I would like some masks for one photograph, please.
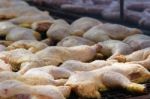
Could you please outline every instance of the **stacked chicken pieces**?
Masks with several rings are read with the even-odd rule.
[[[126,90],[130,92],[141,93],[145,93],[146,89],[145,85],[141,84],[149,80],[150,78],[150,72],[148,71],[150,68],[150,37],[145,35],[138,29],[134,28],[130,28],[117,24],[103,23],[98,20],[92,18],[86,17],[81,18],[75,21],[71,24],[68,24],[65,20],[61,19],[55,19],[50,16],[46,11],[41,11],[34,7],[29,6],[28,4],[23,1],[17,0],[0,0],[0,19],[2,20],[0,23],[0,36],[5,39],[0,41],[0,99],[64,99],[69,97],[72,90],[81,97],[90,98],[95,98],[100,99],[101,95],[100,93],[108,90],[112,88],[121,88],[122,90]],[[43,40],[43,35],[47,37]]]

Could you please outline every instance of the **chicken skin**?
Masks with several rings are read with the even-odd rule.
[[[120,25],[116,24],[112,24],[106,23],[107,24],[99,25],[98,25],[92,28],[86,32],[83,36],[84,38],[97,42],[99,42],[111,39],[118,40],[122,40],[127,37],[131,35],[137,34],[141,34],[143,32],[138,29],[134,28],[130,28]]]
[[[132,48],[127,44],[122,42],[123,41],[113,40],[108,40],[106,41],[97,43],[100,44],[102,46],[102,50],[101,48],[100,53],[102,53],[104,56],[105,57],[109,59],[113,59],[116,55],[121,55],[119,54],[125,55],[129,54],[133,52]]]
[[[10,22],[0,22],[0,36],[6,36],[10,31],[12,29],[18,27],[16,25]]]
[[[69,61],[65,61],[61,66],[60,64],[60,68],[64,68],[73,72],[78,71],[89,71],[101,68],[106,66],[110,66],[114,63],[118,61],[111,61],[97,60],[93,61],[89,63],[87,63],[75,60],[67,60]]]
[[[97,52],[101,47],[100,45],[96,44],[92,46],[84,45],[72,47],[60,47],[56,46],[48,47],[36,53],[36,54],[39,58],[43,59],[46,64],[49,65],[58,65],[62,63],[67,60],[77,60],[82,61],[84,62],[89,61],[93,59],[97,53]],[[85,55],[87,56],[84,56]]]
[[[46,44],[39,41],[33,40],[21,40],[17,41],[13,43],[7,47],[7,50],[15,50],[13,49],[23,48],[28,50],[32,52],[33,53],[34,53],[43,49],[49,46],[46,45]]]
[[[66,37],[59,42],[58,41],[57,46],[70,47],[82,45],[94,45],[95,43],[89,40],[76,36],[68,36]]]
[[[34,60],[34,62],[38,60],[38,56],[37,58],[34,54],[31,54],[33,53],[29,51],[24,49],[14,49],[16,50],[8,51],[4,51],[0,53],[0,59],[4,60],[6,64],[7,63],[11,64],[11,66],[13,71],[18,71],[21,67],[22,63],[29,62],[33,62]]]
[[[6,36],[6,40],[14,41],[23,40],[39,40],[41,37],[39,33],[31,29],[24,28],[20,27],[15,27],[17,28],[13,28]]]
[[[69,79],[65,85],[70,86],[72,89],[73,90],[81,96],[84,97],[91,98],[95,98],[100,99],[101,97],[100,93],[97,91],[105,91],[109,89],[110,88],[115,88],[117,87],[125,89],[132,92],[143,93],[145,90],[145,86],[140,84],[134,83],[137,82],[141,82],[141,79],[144,81],[150,78],[150,73],[145,68],[140,65],[136,64],[124,64],[123,66],[120,64],[115,64],[115,66],[109,66],[98,69],[91,71],[78,72],[71,75]],[[137,77],[131,77],[136,73],[142,74],[141,76]],[[136,70],[138,69],[139,71]],[[140,78],[140,81],[137,80],[139,80]],[[133,82],[134,81],[136,82]]]
[[[65,95],[66,97],[69,93],[70,95],[70,88],[66,86],[54,87],[56,86],[48,85],[44,85],[46,86],[41,85],[35,86],[31,86],[15,80],[6,80],[8,81],[4,81],[0,83],[0,96],[3,98],[7,98],[12,97],[19,94],[26,94],[30,96],[30,98],[28,99],[33,99],[34,96],[34,99],[65,99]]]
[[[95,19],[87,17],[82,17],[84,18],[81,18],[75,21],[71,24],[71,33],[72,35],[81,36],[88,30],[94,26],[100,24],[100,25],[103,23]]]
[[[59,19],[60,20],[55,20],[48,30],[47,33],[47,35],[48,37],[53,39],[59,41],[66,37],[70,35],[70,26],[65,20]]]
[[[123,42],[124,42],[130,45],[134,51],[142,49],[149,47],[150,47],[150,37],[146,35],[140,34],[135,34],[137,35],[133,35],[128,37],[123,40]]]
[[[139,64],[143,66],[148,69],[150,69],[150,47],[140,50],[134,52],[128,55],[119,55],[114,58],[115,59],[121,62],[126,62]]]

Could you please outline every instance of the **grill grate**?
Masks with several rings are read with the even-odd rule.
[[[103,22],[107,22],[107,20],[105,20],[98,15],[94,14],[95,15],[85,14],[73,13],[61,10],[59,7],[51,7],[53,6],[49,7],[49,6],[44,4],[44,5],[41,6],[41,5],[36,4],[31,1],[28,1],[29,4],[35,6],[40,9],[43,10],[49,11],[52,16],[57,19],[59,18],[60,19],[64,19],[70,23],[71,23],[75,20],[81,17],[86,16],[93,17],[99,19]],[[120,89],[110,90],[106,92],[101,93],[102,95],[102,99],[150,99],[150,82],[148,82],[144,84],[147,86],[147,93],[143,94],[140,94],[130,93],[126,91]],[[128,24],[122,24],[127,26],[130,27],[136,27],[142,29],[145,34],[150,35],[149,32],[150,34],[150,30],[146,30],[137,26],[138,25]],[[85,99],[87,98],[82,98],[77,95],[76,95],[73,91],[68,99]],[[113,23],[117,23],[115,22],[110,22]],[[119,24],[121,24],[120,22]]]

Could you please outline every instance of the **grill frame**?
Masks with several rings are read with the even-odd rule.
[[[57,19],[59,18],[60,19],[65,19],[68,23],[72,23],[75,20],[81,17],[88,16],[88,17],[92,17],[98,19],[103,22],[106,22],[119,24],[124,25],[129,27],[133,27],[141,29],[144,33],[145,34],[150,36],[150,30],[148,30],[138,26],[135,24],[127,23],[129,24],[123,23],[120,21],[116,22],[110,21],[103,19],[100,15],[94,14],[88,14],[72,13],[68,11],[64,11],[62,10],[58,7],[51,6],[51,7],[45,4],[40,5],[32,2],[33,1],[27,1],[27,3],[40,9],[40,10],[44,10],[50,12],[50,15]],[[106,92],[102,92],[101,95],[102,93],[102,99],[150,99],[150,81],[146,82],[148,83],[143,83],[145,84],[147,89],[147,93],[143,94],[130,93],[126,91],[120,89],[116,89],[110,90]],[[82,98],[77,96],[73,91],[68,99],[85,99],[87,98]]]

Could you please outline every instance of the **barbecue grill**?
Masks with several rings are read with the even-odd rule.
[[[50,15],[57,19],[59,18],[60,19],[65,19],[68,23],[72,23],[75,20],[81,17],[86,16],[92,17],[100,20],[103,22],[108,22],[108,20],[104,20],[100,15],[94,14],[87,14],[73,13],[68,11],[64,11],[58,7],[50,6],[49,6],[45,4],[40,5],[35,3],[31,1],[27,1],[30,5],[35,6],[41,10],[44,10],[50,12]],[[150,81],[146,82],[148,83],[144,83],[147,87],[147,92],[144,94],[131,93],[120,89],[113,89],[106,92],[101,93],[102,97],[102,99],[150,99]],[[135,27],[141,29],[145,34],[150,35],[150,30],[146,29],[142,28],[144,27],[139,27],[138,25],[129,23],[125,23],[121,21],[119,22],[115,22],[111,21],[111,22],[109,20],[109,23],[114,23],[120,24],[130,27]],[[68,99],[84,99],[86,98],[82,98],[77,95],[73,91]]]

